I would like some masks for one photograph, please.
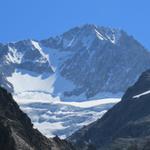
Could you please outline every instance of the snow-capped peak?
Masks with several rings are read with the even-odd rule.
[[[114,29],[102,27],[97,27],[94,29],[97,36],[100,40],[103,40],[111,42],[113,44],[117,44],[117,43],[119,40],[121,36],[121,31],[118,29]]]
[[[121,36],[121,31],[118,29],[109,28],[105,27],[102,27],[94,25],[86,24],[88,25],[85,25],[78,27],[72,29],[67,32],[66,32],[59,37],[59,41],[57,42],[59,45],[62,44],[62,47],[65,48],[75,47],[76,45],[80,45],[82,43],[84,47],[88,48],[86,49],[90,48],[90,47],[95,39],[96,38],[97,38],[101,41],[107,41],[112,43],[113,44],[117,44]]]

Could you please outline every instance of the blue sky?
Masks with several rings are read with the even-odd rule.
[[[94,24],[102,26],[107,26],[119,28],[123,29],[133,36],[139,41],[147,48],[150,49],[150,14],[150,0],[0,0],[0,42],[18,41],[24,39],[42,39],[59,34],[75,26],[76,26],[88,23]]]

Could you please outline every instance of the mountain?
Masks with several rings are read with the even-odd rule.
[[[149,110],[150,104],[150,70],[147,70],[147,71],[143,73],[135,84],[127,90],[122,99],[122,101],[117,104],[105,114],[102,118],[78,131],[70,137],[69,136],[69,140],[73,142],[77,147],[79,150],[89,149],[86,147],[93,147],[98,150],[123,150],[121,149],[128,150],[149,150],[150,148],[150,108]]]
[[[41,134],[38,130],[33,128],[31,121],[28,116],[19,109],[19,107],[12,97],[5,89],[1,88],[0,89],[0,149],[3,150],[71,150],[75,149],[71,146],[71,144],[63,140],[60,140],[57,136],[53,139],[48,139]]]
[[[50,94],[54,97],[58,97],[62,100],[69,100],[77,101],[91,99],[95,97],[99,98],[120,96],[127,88],[129,86],[133,84],[142,72],[149,68],[150,64],[150,53],[138,42],[132,37],[122,30],[96,26],[87,24],[87,25],[76,27],[68,31],[61,35],[40,41],[32,40],[25,40],[14,43],[2,44],[0,46],[0,69],[13,85],[15,93],[32,91],[37,92],[44,92]],[[15,81],[17,80],[24,81],[25,76],[27,76],[22,86],[23,90]],[[34,82],[40,82],[34,87],[28,84]]]
[[[63,34],[43,40],[34,40],[28,39],[17,42],[4,44],[0,44],[0,74],[9,81],[5,84],[2,79],[0,82],[1,86],[4,87],[10,91],[17,102],[26,113],[30,116],[33,123],[37,125],[38,129],[44,133],[50,125],[54,125],[55,130],[47,136],[58,134],[60,136],[67,136],[84,125],[87,125],[87,119],[89,120],[88,124],[102,116],[102,112],[106,111],[110,108],[117,102],[116,98],[120,98],[126,89],[133,84],[142,72],[149,68],[150,64],[150,53],[137,41],[131,36],[124,31],[117,29],[92,25],[85,25],[73,28]],[[90,100],[98,105],[87,107],[86,108],[80,107],[83,103]],[[105,105],[100,105],[102,104],[98,101],[105,98]],[[72,115],[74,118],[74,125],[72,124],[71,117]],[[81,105],[76,106],[71,102],[76,102]],[[48,119],[51,115],[56,119]],[[64,113],[62,117],[60,111],[57,107]],[[82,115],[75,115],[79,112],[82,112]],[[37,110],[41,110],[40,116]],[[111,97],[111,101],[107,99]]]
[[[69,55],[68,58],[63,61],[63,64],[60,65],[60,73],[64,78],[72,81],[76,87],[71,90],[64,92],[64,96],[70,99],[74,96],[81,97],[79,96],[84,95],[85,99],[93,97],[97,95],[102,96],[116,95],[125,91],[129,85],[133,84],[141,73],[147,69],[150,65],[150,56],[149,52],[145,50],[145,48],[132,37],[128,35],[124,31],[120,30],[102,27],[98,27],[93,25],[87,25],[72,29],[60,36],[54,39],[51,38],[40,42],[46,47],[56,49],[59,51],[63,51]]]

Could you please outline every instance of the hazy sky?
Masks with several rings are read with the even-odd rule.
[[[89,23],[98,25],[103,26],[107,26],[119,28],[123,29],[133,36],[139,41],[147,48],[150,49],[150,0],[0,0],[0,42],[5,42],[14,41],[31,38],[34,39],[42,39],[50,37],[50,36],[59,34],[75,26],[84,24]]]

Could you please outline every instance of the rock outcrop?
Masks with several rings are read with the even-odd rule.
[[[0,88],[0,149],[3,150],[74,150],[71,144],[65,141],[66,140],[60,140],[57,136],[53,139],[49,139],[42,135],[38,130],[33,128],[33,126],[29,117],[19,109],[19,107],[15,101],[13,100],[12,95],[2,88]]]

